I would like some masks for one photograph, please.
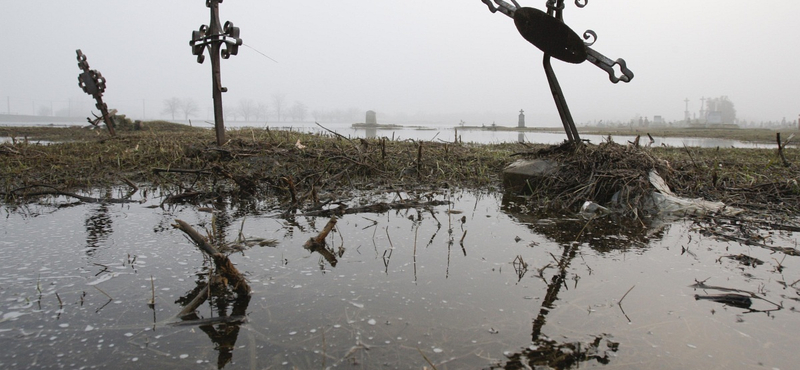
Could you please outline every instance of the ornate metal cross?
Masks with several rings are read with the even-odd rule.
[[[96,70],[91,70],[88,64],[86,57],[79,48],[76,50],[78,63],[79,68],[83,71],[78,77],[79,85],[85,92],[93,97],[96,101],[96,106],[101,112],[102,117],[97,117],[94,120],[87,118],[90,123],[97,126],[101,118],[106,125],[111,136],[115,136],[115,132],[113,122],[107,106],[103,101],[102,96],[106,87],[106,81],[102,74]]]
[[[596,32],[589,30],[585,31],[583,35],[584,42],[573,30],[563,23],[564,0],[547,0],[547,13],[534,8],[520,7],[516,0],[510,0],[513,5],[501,0],[493,0],[497,5],[492,4],[492,0],[481,0],[493,13],[500,12],[513,19],[520,34],[529,42],[544,52],[543,64],[552,93],[561,119],[569,141],[576,143],[581,140],[561,89],[550,62],[551,57],[570,63],[579,64],[587,60],[607,72],[612,83],[617,83],[621,81],[628,83],[634,76],[633,72],[628,69],[624,60],[620,58],[613,61],[591,48],[597,38]],[[588,0],[575,0],[575,5],[580,8],[586,7]],[[615,70],[616,66],[620,71],[619,75]]]
[[[209,26],[201,25],[200,29],[192,32],[192,38],[190,42],[192,49],[192,54],[197,56],[197,62],[202,64],[205,58],[203,54],[205,49],[208,48],[212,66],[212,90],[214,106],[215,126],[217,145],[223,145],[225,141],[225,133],[222,102],[222,93],[227,91],[227,88],[222,86],[221,82],[220,61],[220,55],[223,59],[227,59],[232,55],[238,55],[238,46],[242,45],[242,40],[239,36],[240,32],[239,27],[234,27],[232,22],[227,22],[220,28],[219,5],[224,0],[206,0],[206,6],[210,8],[211,15]]]

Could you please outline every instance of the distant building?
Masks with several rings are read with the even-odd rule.
[[[524,110],[521,109],[520,111],[518,123],[518,128],[525,128],[525,121]]]
[[[660,115],[655,115],[654,117],[653,124],[656,125],[660,125],[664,124],[664,120],[662,116]]]

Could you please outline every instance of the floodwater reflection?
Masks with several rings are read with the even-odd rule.
[[[594,250],[602,252],[609,252],[617,249],[646,248],[651,242],[661,240],[669,230],[670,224],[659,220],[650,219],[636,220],[612,214],[585,216],[573,214],[542,214],[528,210],[525,204],[526,200],[515,195],[505,193],[502,199],[502,211],[518,222],[526,225],[536,232],[562,244],[585,244]]]
[[[231,292],[213,294],[210,300],[211,317],[206,318],[201,316],[198,312],[194,311],[187,315],[181,317],[181,325],[195,326],[207,335],[213,344],[215,349],[218,353],[217,362],[217,369],[222,369],[233,360],[233,353],[241,327],[246,321],[248,307],[251,299],[250,295],[237,296]],[[189,305],[194,298],[201,294],[206,289],[210,289],[209,284],[202,280],[198,280],[195,288],[175,302],[183,306]]]
[[[161,209],[159,199],[125,206],[75,205],[60,208],[58,201],[8,209],[0,228],[0,346],[0,368],[68,367],[217,369],[286,368],[430,368],[447,369],[602,368],[607,364],[616,368],[793,368],[800,319],[795,308],[800,302],[800,263],[793,253],[797,232],[762,230],[764,248],[731,239],[720,240],[685,221],[626,230],[613,219],[538,215],[495,193],[452,190],[427,194],[438,202],[399,203],[400,195],[386,194],[352,204],[348,210],[367,204],[384,204],[360,213],[340,214],[322,249],[303,248],[308,240],[319,236],[332,216],[281,212],[268,203],[212,200],[202,204],[176,204]],[[230,260],[246,277],[252,293],[239,296],[226,285],[208,289],[216,268],[182,233],[168,226],[179,218],[228,248]],[[89,260],[83,251],[90,234],[100,247]],[[195,307],[190,303],[204,292],[211,297]],[[278,239],[277,246],[250,242],[268,238]],[[87,225],[106,225],[91,233]]]
[[[85,251],[88,257],[92,257],[103,242],[107,241],[113,230],[113,221],[109,211],[109,206],[106,204],[100,204],[95,206],[95,209],[91,210],[86,219],[84,224],[87,232],[86,243],[87,247]]]
[[[549,283],[538,314],[533,320],[531,335],[531,341],[532,345],[522,351],[506,356],[510,359],[501,367],[505,369],[529,369],[544,366],[556,369],[570,369],[579,367],[582,362],[595,361],[601,364],[607,364],[611,361],[609,352],[617,352],[620,343],[613,342],[602,335],[596,336],[591,343],[585,344],[578,342],[559,342],[543,335],[543,329],[547,322],[546,318],[550,311],[557,308],[556,302],[562,287],[567,288],[567,271],[570,264],[577,255],[579,247],[578,243],[570,243],[563,246],[562,254],[555,267],[557,271],[552,277]]]

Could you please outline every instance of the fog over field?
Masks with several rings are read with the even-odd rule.
[[[298,104],[307,110],[305,120],[321,119],[330,111],[351,112],[377,111],[381,122],[444,124],[515,124],[520,109],[525,109],[529,126],[559,126],[559,121],[542,66],[542,52],[520,37],[511,19],[499,13],[492,14],[480,0],[443,1],[389,0],[370,2],[349,0],[321,1],[227,0],[220,5],[221,22],[231,21],[240,29],[244,43],[238,55],[222,62],[222,84],[230,89],[223,95],[226,107],[233,109],[245,101],[263,105],[273,121],[277,104],[285,111]],[[636,77],[629,83],[612,84],[604,72],[588,62],[576,66],[554,60],[553,64],[576,122],[621,121],[660,115],[667,121],[683,120],[687,98],[690,115],[699,112],[702,98],[728,97],[735,105],[738,119],[753,121],[795,120],[800,112],[796,94],[800,87],[800,74],[796,70],[800,54],[791,33],[799,22],[800,1],[654,1],[590,0],[584,9],[567,0],[564,20],[578,35],[591,28],[599,36],[593,48],[612,59],[624,58]],[[99,70],[107,80],[106,102],[133,118],[165,118],[164,101],[173,97],[196,102],[195,120],[211,118],[210,63],[198,64],[189,47],[191,33],[210,20],[205,1],[174,0],[168,1],[30,0],[4,2],[0,18],[7,36],[0,40],[0,114],[40,114],[66,111],[84,117],[94,104],[77,86],[76,48],[86,53],[90,67]],[[545,1],[518,0],[520,5],[545,10]]]

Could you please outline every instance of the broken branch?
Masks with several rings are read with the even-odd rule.
[[[176,219],[172,226],[184,232],[194,243],[199,249],[210,256],[213,260],[219,274],[225,278],[230,286],[235,290],[237,294],[241,296],[250,294],[251,290],[244,277],[232,263],[228,257],[219,252],[200,234],[184,221]]]

